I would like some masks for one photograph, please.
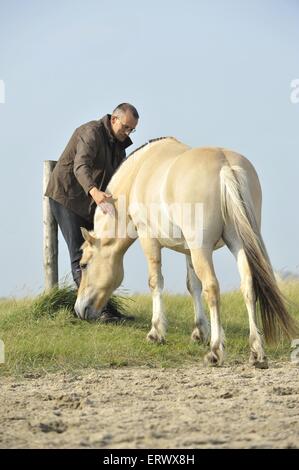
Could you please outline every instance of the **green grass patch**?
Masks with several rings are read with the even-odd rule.
[[[191,296],[164,294],[164,302],[168,323],[167,341],[165,345],[149,344],[145,339],[151,325],[151,295],[136,295],[129,299],[116,297],[111,300],[120,310],[134,315],[136,321],[120,324],[112,324],[106,325],[95,322],[91,323],[77,319],[72,311],[76,293],[69,288],[57,289],[33,299],[14,300],[10,299],[0,299],[0,338],[5,342],[5,363],[0,365],[0,374],[22,374],[27,372],[76,371],[86,368],[100,368],[133,366],[160,367],[179,367],[201,362],[207,350],[206,346],[195,344],[189,340],[193,327],[193,306]],[[221,317],[226,336],[226,364],[238,361],[247,361],[249,355],[248,336],[249,332],[247,312],[241,294],[237,291],[221,295]],[[299,283],[294,282],[281,285],[282,290],[289,303],[289,312],[299,320]],[[290,360],[290,341],[281,340],[277,346],[265,348],[270,359]]]

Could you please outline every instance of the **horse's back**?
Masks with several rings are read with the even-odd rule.
[[[199,200],[208,205],[216,205],[220,198],[220,173],[223,167],[228,166],[232,168],[237,167],[242,168],[246,181],[247,186],[255,205],[259,205],[261,201],[261,188],[257,174],[253,166],[249,160],[242,155],[234,151],[216,147],[201,147],[199,148],[193,148],[184,152],[172,164],[167,176],[166,187],[166,191],[171,198],[181,198],[186,201],[193,202]]]
[[[138,200],[146,202],[158,202],[162,200],[166,202],[202,202],[208,207],[213,207],[220,210],[220,172],[224,165],[241,167],[244,171],[248,182],[249,190],[253,198],[257,199],[257,204],[261,197],[261,190],[258,178],[253,165],[242,155],[234,151],[216,147],[206,147],[192,148],[174,139],[165,139],[165,141],[156,142],[144,150],[144,158],[134,179],[132,193]]]

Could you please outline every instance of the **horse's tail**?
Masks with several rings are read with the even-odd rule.
[[[294,320],[289,314],[285,306],[282,295],[279,290],[263,240],[260,231],[254,212],[252,200],[250,195],[245,171],[241,167],[225,165],[220,172],[221,200],[221,209],[224,222],[232,221],[236,232],[241,242],[249,264],[253,281],[253,286],[256,298],[260,306],[262,324],[266,341],[270,342],[277,341],[281,330],[289,339],[297,336],[298,332],[298,328]]]

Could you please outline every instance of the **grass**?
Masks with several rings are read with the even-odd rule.
[[[164,303],[169,325],[166,345],[148,344],[145,338],[151,323],[151,297],[147,295],[135,295],[132,299],[113,298],[119,308],[135,315],[135,321],[119,325],[105,325],[98,323],[90,323],[77,319],[72,312],[75,295],[68,287],[36,298],[19,300],[5,299],[0,300],[0,338],[5,342],[5,364],[0,364],[0,374],[9,375],[17,375],[31,372],[77,371],[86,368],[99,368],[133,366],[160,367],[179,367],[202,362],[207,347],[190,342],[190,336],[193,326],[193,305],[190,297],[181,295],[164,295]],[[249,355],[248,336],[248,320],[245,306],[240,293],[237,291],[221,295],[221,317],[226,336],[226,364],[247,361]],[[299,283],[291,282],[280,286],[289,303],[289,312],[299,320]],[[270,359],[289,360],[291,350],[289,341],[281,340],[278,345],[265,348]]]

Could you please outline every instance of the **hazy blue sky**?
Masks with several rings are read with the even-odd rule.
[[[1,199],[1,296],[24,296],[41,291],[43,287],[42,248],[42,175],[43,159],[58,159],[74,129],[83,123],[101,117],[123,101],[133,102],[141,117],[132,150],[150,138],[171,134],[193,146],[211,145],[228,147],[240,152],[252,161],[259,175],[263,190],[263,235],[275,270],[288,269],[298,273],[299,119],[299,104],[291,103],[291,81],[299,77],[299,0],[163,0],[140,1],[62,0],[0,0],[0,78],[5,84],[5,103],[0,104]],[[147,291],[146,265],[137,241],[126,254],[124,286],[132,291]],[[164,250],[164,273],[166,290],[185,292],[185,261],[182,255]],[[216,270],[223,290],[238,286],[238,274],[232,256],[225,247],[215,255]],[[64,276],[70,271],[67,251],[62,239],[60,245],[60,276]]]

